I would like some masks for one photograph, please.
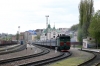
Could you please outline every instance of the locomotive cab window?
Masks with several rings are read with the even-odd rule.
[[[60,37],[60,41],[70,41],[70,37]]]

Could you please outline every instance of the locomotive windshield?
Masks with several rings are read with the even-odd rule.
[[[70,37],[60,37],[60,41],[65,41],[63,42],[70,41]]]

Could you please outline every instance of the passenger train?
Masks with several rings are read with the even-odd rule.
[[[53,48],[55,48],[56,46],[57,50],[64,51],[66,51],[70,49],[70,36],[66,35],[61,35],[59,36],[55,39],[48,40],[44,41],[41,41],[35,42],[35,44],[48,47]]]

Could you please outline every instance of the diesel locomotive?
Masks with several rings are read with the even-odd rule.
[[[52,48],[56,48],[58,50],[62,51],[66,51],[70,49],[70,36],[66,35],[61,35],[59,36],[55,39],[48,40],[44,41],[39,41],[34,43],[36,44],[47,47]]]

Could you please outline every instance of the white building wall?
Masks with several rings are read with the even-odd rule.
[[[32,35],[28,32],[26,31],[24,34],[25,41],[27,42],[31,42],[35,40],[35,36],[38,36],[36,35]]]
[[[46,40],[46,37],[44,33],[40,36],[40,40]]]
[[[59,30],[59,32],[56,32],[56,30],[54,30],[50,32],[50,31],[49,29],[46,37],[45,34],[45,33],[41,35],[41,36],[40,40],[44,40],[49,39],[47,40],[53,39],[57,39],[56,38],[58,35],[59,33],[59,35],[62,34],[60,35],[65,34],[66,30],[64,29],[65,30],[61,29],[63,30]],[[55,33],[55,34],[54,35],[54,33]],[[54,37],[55,35],[55,38]]]
[[[25,41],[28,41],[28,32],[25,32],[24,35]]]

